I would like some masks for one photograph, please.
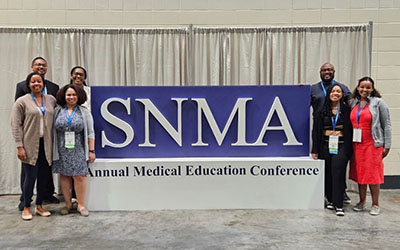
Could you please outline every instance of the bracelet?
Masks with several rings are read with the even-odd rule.
[[[89,150],[89,153],[95,153],[95,150]]]

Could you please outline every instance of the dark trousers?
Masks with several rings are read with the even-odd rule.
[[[338,154],[330,154],[329,152],[328,143],[325,143],[321,158],[325,160],[325,195],[328,201],[332,203],[335,207],[342,208],[343,206],[343,198],[346,185],[346,170],[348,161],[348,157],[344,150],[344,145],[340,143],[339,145]]]
[[[47,172],[41,177],[43,178],[45,183],[46,183],[44,189],[43,199],[46,199],[53,195],[55,190],[53,179],[53,177],[51,167],[45,169],[47,169]],[[23,186],[24,186],[25,177],[26,173],[25,172],[24,163],[22,163],[21,166],[20,185],[22,194],[21,193],[20,200],[22,202],[24,202],[24,190]],[[32,201],[31,199],[29,202]]]
[[[47,177],[48,172],[52,170],[51,169],[46,159],[45,155],[44,146],[44,142],[42,138],[40,140],[38,158],[35,166],[26,163],[22,163],[22,169],[24,173],[23,188],[23,199],[24,207],[30,207],[32,199],[35,182],[38,181],[36,186],[37,190],[36,205],[41,205],[46,197],[47,188],[49,179]]]

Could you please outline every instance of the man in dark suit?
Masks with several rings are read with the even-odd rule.
[[[53,196],[55,188],[54,187],[53,178],[51,170],[46,175],[45,183],[47,183],[46,188],[46,195],[44,201],[51,203],[59,203],[59,200],[54,196]],[[32,72],[38,73],[44,77],[47,72],[47,61],[42,57],[37,57],[32,60],[32,66],[31,64]],[[43,90],[43,94],[47,94],[56,97],[57,92],[59,89],[58,85],[50,81],[45,79],[45,85]],[[16,88],[15,101],[20,97],[25,95],[25,94],[29,93],[28,87],[25,80],[17,83]],[[18,206],[19,210],[22,211],[24,206],[23,199],[23,193],[20,198],[20,203]],[[22,167],[21,169],[21,189],[22,191],[23,182],[25,174]]]
[[[33,59],[31,69],[32,67],[32,72],[35,72],[41,74],[44,78],[47,71],[47,63],[45,59],[41,57],[37,57]],[[58,85],[46,79],[45,80],[44,94],[47,94],[52,95],[56,98],[56,94],[59,89]],[[29,93],[29,91],[25,80],[22,81],[18,83],[17,84],[16,89],[15,100],[16,100],[20,97],[28,93]]]

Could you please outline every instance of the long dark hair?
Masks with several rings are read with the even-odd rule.
[[[378,97],[380,98],[382,97],[378,90],[376,89],[374,85],[374,81],[371,77],[367,76],[365,76],[358,80],[358,83],[352,94],[352,98],[356,98],[360,99],[361,98],[357,88],[359,87],[360,83],[364,81],[368,81],[372,83],[372,86],[373,90],[370,95],[370,96],[374,97]]]
[[[343,89],[339,84],[335,83],[336,84],[333,84],[328,87],[326,92],[327,92],[325,99],[324,105],[321,113],[324,115],[328,116],[332,116],[333,115],[332,110],[332,103],[330,99],[330,95],[334,87],[337,86],[341,89],[343,95],[341,99],[339,100],[340,108],[340,115],[342,115],[342,111],[348,109],[349,109],[349,107],[345,100],[344,90]]]

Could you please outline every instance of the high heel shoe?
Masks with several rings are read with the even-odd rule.
[[[45,211],[47,210],[40,212],[42,211],[39,211],[36,207],[35,209],[35,214],[37,214],[43,217],[47,217],[51,215],[52,214],[48,211]]]

